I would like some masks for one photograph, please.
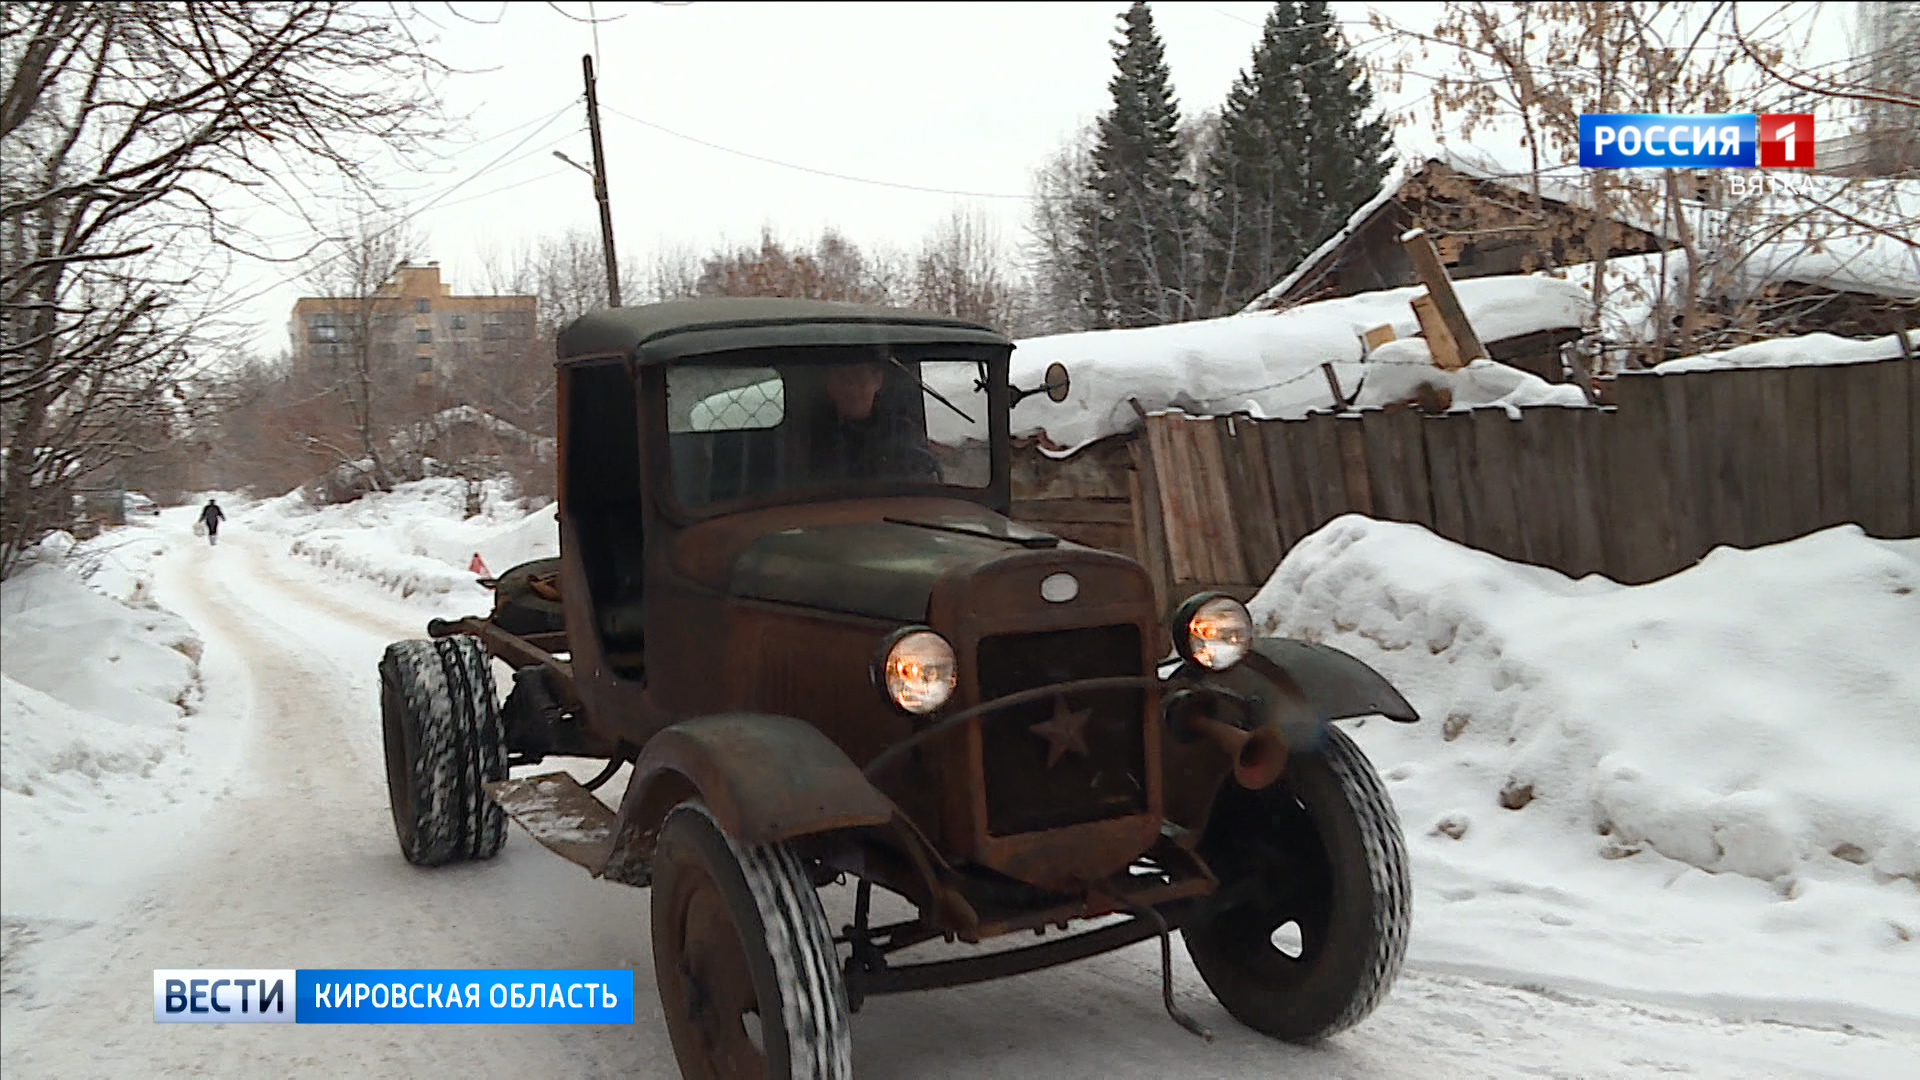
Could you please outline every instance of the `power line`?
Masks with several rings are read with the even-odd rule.
[[[376,238],[396,230],[438,205],[449,196],[498,168],[528,143],[544,132],[574,107],[571,101],[550,115],[532,131],[500,155],[471,174],[445,189],[425,203],[369,234],[367,239]],[[222,306],[219,310],[228,311],[245,305],[297,280],[304,275],[334,262],[345,256],[345,251],[323,257],[303,270],[287,275],[256,291]],[[499,193],[494,191],[473,198],[478,198]],[[499,190],[509,190],[520,185],[516,184]],[[521,183],[534,182],[530,179]]]
[[[959,190],[881,180],[839,173],[784,161],[722,145],[676,131],[650,121],[633,116],[603,103],[601,109],[624,119],[664,134],[714,150],[771,165],[832,179],[894,189],[970,198],[1029,201],[1045,201],[1047,197]]]

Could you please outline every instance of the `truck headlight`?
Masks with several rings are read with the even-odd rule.
[[[925,715],[936,711],[950,699],[957,685],[957,665],[953,648],[941,635],[924,627],[907,627],[889,636],[881,645],[873,674],[876,685],[897,707],[910,714]]]
[[[1228,669],[1243,658],[1251,645],[1253,637],[1251,616],[1245,605],[1230,596],[1220,593],[1200,593],[1182,604],[1175,617],[1173,635],[1182,657],[1216,672]]]

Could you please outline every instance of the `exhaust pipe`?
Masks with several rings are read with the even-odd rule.
[[[1264,789],[1278,780],[1285,770],[1288,754],[1286,745],[1274,731],[1265,727],[1252,731],[1244,730],[1209,716],[1193,715],[1184,719],[1190,731],[1211,741],[1226,751],[1233,763],[1233,775],[1236,782],[1251,790]]]

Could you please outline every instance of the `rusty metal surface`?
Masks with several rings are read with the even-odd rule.
[[[863,997],[952,987],[1014,976],[1083,959],[1113,951],[1159,935],[1162,927],[1152,919],[1135,918],[1032,946],[951,960],[867,968],[850,965],[845,974],[849,995]],[[1167,926],[1176,928],[1185,912],[1181,905],[1170,902],[1163,912]]]
[[[1376,714],[1401,722],[1417,721],[1418,713],[1388,681],[1363,662],[1333,647],[1297,639],[1257,637],[1246,659],[1226,673],[1207,676],[1204,681],[1218,682],[1256,694],[1261,683],[1277,688],[1285,696],[1303,699],[1317,722]],[[1284,734],[1295,735],[1300,724],[1290,716],[1278,720]]]
[[[603,864],[609,850],[616,814],[569,774],[558,772],[536,776],[492,782],[485,785],[487,795],[539,843],[577,865],[593,870]]]
[[[753,540],[738,557],[730,574],[729,591],[737,596],[908,622],[924,621],[932,589],[943,575],[965,570],[1010,553],[1008,542],[952,530],[933,530],[888,520],[786,529]]]
[[[727,506],[703,518],[674,502],[666,459],[665,372],[631,364],[641,459],[627,540],[643,540],[644,580],[610,594],[640,611],[644,637],[619,628],[604,635],[580,544],[583,529],[605,529],[569,488],[568,456],[578,446],[604,445],[569,430],[567,367],[561,375],[561,573],[569,664],[547,640],[504,642],[524,658],[530,648],[567,667],[591,726],[641,751],[598,872],[621,881],[644,875],[658,822],[680,800],[701,794],[723,829],[746,844],[791,838],[825,869],[852,873],[905,895],[921,913],[921,934],[949,933],[966,941],[1206,894],[1216,883],[1192,850],[1238,757],[1243,779],[1258,781],[1275,768],[1273,746],[1219,736],[1184,743],[1167,735],[1160,696],[1179,684],[1261,694],[1261,721],[1297,749],[1333,716],[1411,711],[1383,680],[1345,654],[1266,642],[1236,673],[1164,682],[1153,674],[1167,641],[1149,574],[1136,562],[1019,526],[1007,520],[1007,447],[995,445],[993,483],[975,496],[878,487],[832,501]],[[959,683],[942,716],[908,717],[867,681],[874,648],[899,625],[925,622],[955,646]],[[1139,631],[1117,668],[1110,640],[1079,658],[1068,648],[1020,666],[994,640],[1117,628]],[[1105,791],[1076,807],[1099,772],[1086,764],[1104,754],[1140,772],[1126,800]],[[1120,881],[1134,861],[1154,851],[1174,870],[1154,880]],[[1046,708],[1004,730],[982,731],[995,712],[1040,703]],[[1078,586],[1065,601],[1043,595],[1041,581],[1070,573]],[[1058,788],[1009,800],[1000,778]],[[1090,954],[1060,952],[1021,961],[1040,967]],[[588,462],[582,490],[600,473]]]
[[[648,789],[663,778],[679,778],[700,794],[724,832],[741,843],[754,846],[830,830],[887,824],[894,812],[891,803],[875,789],[837,746],[813,726],[785,717],[739,713],[693,719],[663,730],[643,747],[619,815],[617,835],[644,837],[656,830],[665,808],[647,797]]]

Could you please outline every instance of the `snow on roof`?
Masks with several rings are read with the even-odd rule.
[[[1896,298],[1920,298],[1920,201],[1920,180],[1819,177],[1795,173],[1754,194],[1734,198],[1722,208],[1691,201],[1682,204],[1701,247],[1745,252],[1735,279],[1747,288],[1788,282]],[[1410,178],[1437,162],[1475,179],[1530,193],[1536,177],[1535,167],[1515,149],[1496,150],[1488,146],[1402,142],[1402,157],[1378,193],[1355,211],[1342,228],[1302,259],[1289,273],[1242,309],[1249,314],[1274,306],[1398,196]],[[1572,164],[1551,164],[1536,171],[1542,197],[1591,211],[1594,202],[1584,169]],[[1614,219],[1670,241],[1678,240],[1673,223],[1615,199],[1609,211]],[[1612,178],[1615,189],[1647,180],[1622,173]],[[1659,280],[1635,270],[1650,285]]]
[[[1725,350],[1670,360],[1652,367],[1654,373],[1667,374],[1734,368],[1845,364],[1893,359],[1906,355],[1897,334],[1869,340],[1850,339],[1824,333],[1759,341]],[[1916,320],[1916,330],[1909,332],[1908,349],[1920,349],[1920,320]]]
[[[1498,184],[1518,192],[1531,193],[1537,171],[1528,163],[1509,153],[1498,153],[1487,147],[1433,143],[1403,145],[1402,157],[1377,194],[1354,212],[1342,228],[1302,259],[1286,276],[1243,308],[1242,313],[1253,313],[1273,306],[1307,276],[1319,270],[1322,262],[1369,222],[1374,215],[1395,199],[1407,182],[1436,162],[1474,179]],[[1584,208],[1592,207],[1591,193],[1576,166],[1560,165],[1539,169],[1537,173],[1542,198]],[[1662,223],[1618,206],[1614,218],[1658,236],[1668,236]]]
[[[1345,392],[1350,394],[1371,367],[1360,335],[1384,323],[1393,326],[1396,337],[1411,338],[1420,330],[1409,303],[1422,288],[1407,287],[1306,304],[1280,312],[1247,314],[1156,327],[1063,334],[1019,341],[1013,357],[1013,382],[1021,387],[1040,385],[1046,365],[1059,360],[1068,368],[1072,385],[1067,401],[1055,404],[1040,394],[1025,399],[1012,412],[1015,435],[1043,435],[1062,457],[1100,438],[1130,430],[1138,423],[1133,403],[1148,411],[1175,408],[1197,413],[1245,412],[1261,418],[1297,417],[1334,403],[1320,365],[1332,364]],[[1508,275],[1472,279],[1455,284],[1462,306],[1484,343],[1538,331],[1583,326],[1590,306],[1578,286],[1543,275]],[[1455,397],[1503,404],[1568,403],[1564,389],[1540,381],[1537,390],[1507,401],[1523,382],[1482,368]],[[1409,356],[1393,353],[1394,362],[1407,363]]]

